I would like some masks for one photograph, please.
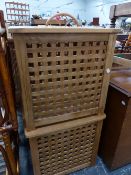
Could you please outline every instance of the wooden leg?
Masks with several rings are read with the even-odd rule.
[[[11,169],[12,175],[18,175],[17,170],[17,165],[14,154],[12,149],[10,137],[8,131],[6,133],[6,131],[2,133],[3,138],[2,136],[3,140],[3,141],[5,145],[5,150],[7,154],[9,162]]]
[[[19,151],[18,138],[18,132],[16,131],[12,131],[11,135],[11,139],[14,145],[14,151],[16,155],[15,154],[15,159],[18,160],[19,160]]]
[[[9,109],[9,110],[11,117],[12,124],[14,129],[17,130],[18,126],[17,121],[17,115],[16,113],[14,99],[12,90],[11,83],[10,75],[6,62],[5,55],[1,47],[0,50],[0,73],[2,80],[4,88],[7,101]]]
[[[0,150],[3,156],[4,160],[5,161],[8,172],[8,175],[13,175],[11,169],[11,168],[7,154],[5,150],[1,144],[0,146]]]

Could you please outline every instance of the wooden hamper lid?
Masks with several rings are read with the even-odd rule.
[[[12,26],[14,27],[9,27],[9,32],[12,33],[117,33],[115,34],[120,33],[120,29],[108,29],[97,27],[70,27],[54,26]]]

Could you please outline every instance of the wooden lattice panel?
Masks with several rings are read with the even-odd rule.
[[[83,120],[81,124],[77,126],[64,129],[66,128],[62,124],[61,129],[61,130],[45,134],[42,135],[37,137],[31,138],[29,139],[30,141],[32,157],[34,168],[34,174],[41,175],[60,175],[67,174],[73,171],[75,171],[82,168],[91,166],[95,164],[96,157],[99,139],[101,128],[102,121],[97,121],[97,117],[96,116],[96,121],[89,123],[88,124],[87,120]],[[71,126],[71,122],[66,122],[70,124]]]
[[[16,34],[14,38],[17,55],[18,66],[20,71],[21,82],[22,90],[22,95],[24,107],[24,115],[26,120],[26,124],[27,128],[33,128],[35,127],[68,120],[97,114],[100,112],[103,113],[109,80],[109,76],[112,60],[111,54],[113,54],[114,35],[111,35],[112,40],[111,38],[109,42],[109,35],[97,34],[61,34],[46,34]],[[113,44],[109,44],[110,41]]]
[[[90,166],[91,165],[91,161],[92,149],[93,148],[96,131],[96,125],[95,124],[91,125],[85,125],[82,127],[73,128],[70,130],[60,132],[42,137],[37,138],[39,152],[40,162],[40,166],[41,174],[46,175],[55,174],[60,172],[74,167],[88,162]]]
[[[99,42],[75,42],[59,43],[55,42],[49,43],[38,43],[34,44],[29,42],[27,44],[27,54],[28,68],[31,88],[32,96],[32,104],[34,119],[38,119],[47,118],[54,116],[62,115],[66,113],[80,112],[81,111],[88,110],[88,114],[96,114],[98,111],[98,107],[99,103],[103,77],[104,67],[105,63],[106,51],[108,42]]]

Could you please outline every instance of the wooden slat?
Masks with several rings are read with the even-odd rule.
[[[17,26],[13,27],[13,26],[9,28],[9,31],[12,33],[91,33],[89,34],[93,33],[95,34],[100,33],[98,34],[103,33],[107,34],[112,33],[119,33],[120,31],[120,29],[111,29],[97,28],[81,27],[63,27],[57,26],[59,27],[55,26],[56,27],[45,26],[39,27],[41,26],[35,27],[37,26],[26,26],[28,27]]]
[[[63,121],[80,118],[86,117],[85,116],[89,118],[91,116],[96,114],[97,112],[98,114],[98,108],[91,108],[91,109],[80,112],[65,114],[66,115],[61,115],[45,118],[41,119],[43,120],[37,119],[35,121],[35,126],[38,127],[43,126],[41,125],[46,125],[56,123],[56,121],[58,122],[62,122],[64,117],[65,117],[65,120]],[[51,114],[50,116],[52,116],[52,112]],[[49,115],[49,113],[47,114]]]
[[[33,166],[34,174],[39,175],[41,175],[40,169],[39,156],[38,147],[36,139],[31,139],[29,143],[30,143],[30,147],[32,154],[31,153]]]
[[[29,86],[25,83],[26,82],[24,81],[29,82],[27,74],[26,69],[23,69],[23,67],[27,67],[25,65],[25,61],[24,63],[23,58],[25,56],[23,51],[25,50],[25,46],[24,43],[21,43],[21,40],[19,37],[16,37],[14,41],[15,45],[16,55],[17,55],[16,59],[17,57],[17,62],[18,64],[20,77],[24,77],[23,78],[21,86],[22,92],[23,109],[24,114],[23,116],[26,120],[26,126],[28,127],[29,124],[30,128],[34,128],[33,118],[32,109],[30,106],[31,104],[27,102],[30,101],[32,100],[28,98],[32,97],[31,96],[31,93],[30,96],[27,92],[28,87],[26,86]],[[20,45],[16,43],[20,43],[22,44]]]
[[[105,75],[103,81],[102,91],[101,94],[102,94],[101,97],[99,107],[100,112],[104,110],[106,101],[107,93],[109,84],[111,69],[113,61],[114,48],[115,46],[116,36],[111,34],[110,33],[108,45],[107,51],[108,49],[106,58],[105,71],[104,69]]]
[[[58,131],[62,129],[67,129],[83,125],[83,123],[85,124],[94,123],[96,121],[100,121],[104,119],[105,118],[105,114],[101,114],[103,115],[97,115],[99,116],[95,115],[90,117],[91,118],[83,117],[85,118],[75,120],[75,123],[74,120],[70,121],[71,122],[66,122],[60,123],[53,125],[43,127],[30,131],[25,130],[26,137],[29,138],[37,137],[43,135],[49,134],[50,132],[50,134]]]
[[[92,33],[90,31],[88,35],[88,31],[87,29],[85,33],[83,30],[80,34],[80,32],[77,33],[77,30],[72,31],[68,32],[69,31],[64,32],[65,30],[59,32],[59,28],[58,30],[57,33],[51,33],[53,32],[49,29],[47,29],[43,30],[42,28],[38,28],[38,31],[43,34],[36,33],[28,33],[28,32],[28,29],[26,34],[26,32],[24,33],[19,33],[19,29],[16,33],[12,34],[14,35],[14,37],[18,35],[22,34],[22,38],[23,38],[24,42],[28,44],[36,44],[36,47],[38,44],[42,44],[42,49],[48,48],[47,47],[48,43],[55,43],[57,44],[58,42],[67,44],[65,45],[67,46],[56,47],[57,51],[60,48],[68,49],[69,48],[68,44],[70,43],[68,42],[76,42],[80,44],[82,46],[87,48],[89,45],[88,41],[94,42],[101,41],[102,43],[109,40],[108,39],[109,35],[105,35],[101,33],[96,33],[95,35]],[[10,29],[14,27],[12,26],[10,27],[9,28],[10,33],[12,30]],[[103,55],[103,53],[98,53],[101,55]],[[73,46],[72,44],[72,46],[70,45],[71,49]],[[41,47],[37,47],[39,51],[39,49]],[[58,37],[57,35],[59,35],[59,39]],[[35,39],[33,38],[37,38],[37,40]],[[27,32],[28,36],[27,38]],[[101,45],[98,46],[101,47]],[[49,49],[51,48],[49,47],[48,47]],[[21,27],[23,26],[18,26]],[[27,51],[28,53],[28,48]],[[76,31],[76,33],[74,32]],[[85,44],[84,42],[85,40]],[[23,28],[24,30],[24,27]],[[50,37],[51,36],[53,37]],[[104,45],[103,46],[104,48]],[[93,50],[93,47],[92,48]],[[29,49],[30,51],[30,48]]]
[[[93,166],[94,164],[95,166],[96,162],[97,155],[99,142],[100,140],[101,132],[103,121],[102,119],[99,123],[98,121],[98,127],[97,127],[95,139],[94,143],[94,147],[92,155],[92,160],[91,158],[92,164]]]

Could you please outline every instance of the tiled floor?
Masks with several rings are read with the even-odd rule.
[[[105,166],[100,158],[97,158],[97,161],[96,166],[90,168],[86,168],[82,170],[69,174],[72,175],[131,175],[131,165],[128,165],[122,168],[118,169],[114,171],[109,171]],[[28,149],[24,146],[22,148],[21,146],[20,153],[20,161],[21,165],[20,170],[20,175],[33,175],[32,167],[30,162],[32,162],[29,159],[29,153]]]
[[[27,140],[26,140],[24,135],[23,132],[23,128],[22,117],[20,113],[19,114],[19,125],[20,141],[21,141],[20,144],[20,175],[33,175],[33,172],[31,162],[29,149],[29,145]],[[109,171],[103,163],[101,159],[99,158],[97,158],[96,166],[90,168],[86,168],[82,170],[69,174],[72,175],[131,175],[131,165],[128,165],[122,168],[118,169],[114,171]]]
[[[82,170],[78,171],[74,173],[69,174],[71,175],[131,175],[131,165],[126,166],[122,168],[118,169],[114,171],[109,171],[105,166],[100,158],[98,158],[97,161],[96,166],[90,168],[86,168]]]

